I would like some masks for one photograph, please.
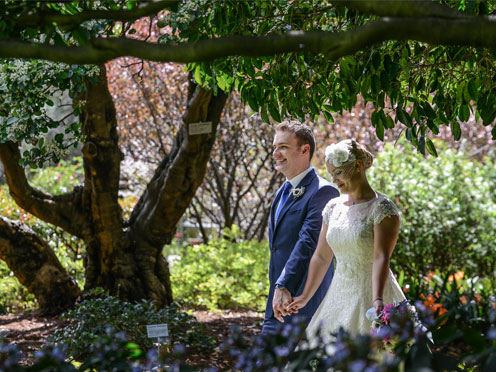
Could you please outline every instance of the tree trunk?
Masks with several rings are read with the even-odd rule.
[[[162,254],[163,245],[171,242],[178,221],[190,203],[205,174],[206,167],[215,138],[216,130],[227,96],[222,93],[214,97],[211,92],[192,85],[193,93],[184,118],[184,123],[177,136],[173,149],[165,156],[128,222],[124,223],[121,218],[121,212],[118,202],[118,193],[121,153],[118,147],[115,110],[108,88],[105,72],[102,68],[99,84],[88,84],[86,91],[86,110],[83,123],[86,140],[83,150],[85,169],[85,192],[88,196],[87,214],[91,216],[93,231],[85,240],[88,246],[87,277],[85,289],[101,286],[112,294],[129,301],[135,301],[145,298],[154,300],[160,307],[173,302],[168,265]],[[200,121],[212,121],[212,133],[203,135],[189,135],[189,124]]]
[[[147,188],[135,208],[129,221],[123,221],[121,209],[118,202],[118,189],[122,154],[118,146],[116,114],[108,88],[105,69],[102,65],[98,83],[87,85],[84,93],[85,109],[81,116],[84,136],[83,157],[85,180],[83,185],[64,195],[50,195],[35,189],[30,186],[23,168],[19,166],[20,153],[17,143],[9,142],[0,144],[0,158],[4,166],[9,190],[18,205],[38,218],[53,224],[84,240],[87,246],[85,290],[97,287],[101,287],[125,300],[153,299],[159,307],[173,302],[168,265],[162,254],[163,245],[171,241],[177,224],[191,201],[204,176],[216,134],[217,127],[227,97],[221,90],[216,97],[211,92],[191,84],[188,107],[183,119],[183,124],[175,138],[175,144],[170,153],[163,158]],[[64,270],[48,245],[22,225],[2,219],[0,226],[0,258],[6,261],[16,276],[37,298],[41,308],[48,312],[57,313],[72,305],[80,292]],[[195,136],[189,133],[189,125],[202,121],[212,121],[212,132]]]
[[[30,229],[22,224],[0,216],[0,257],[16,275],[17,279],[36,297],[40,310],[46,314],[54,314],[59,313],[71,307],[81,291],[62,266],[51,248]]]

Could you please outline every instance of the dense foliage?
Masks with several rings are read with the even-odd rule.
[[[146,325],[167,323],[169,331],[169,341],[165,342],[171,350],[174,344],[181,344],[185,347],[203,348],[206,350],[214,347],[213,339],[206,333],[205,325],[196,322],[194,318],[181,311],[174,304],[166,308],[158,309],[153,302],[144,300],[134,304],[129,303],[112,296],[104,295],[98,290],[94,290],[85,295],[85,299],[72,310],[64,314],[63,318],[69,321],[70,325],[58,330],[50,337],[49,342],[55,344],[64,344],[72,357],[79,360],[87,355],[88,351],[95,340],[107,336],[114,336],[119,333],[125,333],[127,341],[136,343],[143,350],[150,350],[153,346],[153,340],[147,337]]]
[[[424,154],[426,150],[435,156],[437,152],[430,137],[438,135],[441,127],[449,126],[454,138],[459,139],[461,135],[460,122],[467,122],[471,116],[482,118],[484,125],[492,125],[496,116],[496,92],[490,82],[496,71],[492,61],[495,57],[493,51],[479,48],[452,46],[434,46],[415,41],[391,41],[380,45],[367,47],[354,54],[333,60],[323,53],[289,53],[263,58],[233,57],[205,62],[188,64],[187,68],[192,71],[197,82],[213,89],[219,87],[224,90],[236,87],[245,101],[268,122],[270,115],[276,122],[287,116],[302,118],[308,115],[316,119],[322,112],[329,121],[333,121],[333,114],[344,109],[351,110],[360,94],[367,102],[373,103],[376,110],[372,116],[372,123],[379,139],[383,139],[385,130],[394,128],[397,123],[403,123],[406,137]],[[292,30],[337,32],[357,29],[373,20],[374,16],[341,6],[333,6],[332,1],[231,1],[221,2],[204,0],[183,3],[178,12],[165,14],[159,25],[172,27],[172,33],[166,33],[160,38],[164,41],[195,41],[233,34],[254,35],[269,33],[284,33]],[[494,13],[494,2],[474,1],[467,4],[463,1],[448,1],[449,5],[471,15],[485,15]]]
[[[99,69],[92,65],[82,66],[48,62],[37,60],[26,61],[22,60],[0,60],[0,93],[2,97],[0,104],[0,144],[7,141],[18,142],[25,142],[22,160],[22,164],[28,164],[32,167],[42,167],[45,161],[57,162],[67,156],[68,148],[77,146],[80,140],[82,123],[78,119],[83,103],[77,95],[84,91],[84,79],[95,81]],[[72,108],[62,117],[58,117],[57,113],[64,104]],[[69,94],[67,105],[62,99],[65,94]],[[51,138],[47,136],[48,131],[55,132]],[[54,106],[59,109],[54,111]]]
[[[404,270],[407,276],[414,276],[420,273],[426,274],[437,269],[442,272],[447,272],[463,270],[469,276],[494,276],[496,269],[496,237],[494,227],[496,223],[496,203],[495,184],[496,174],[494,160],[488,157],[484,163],[468,158],[463,154],[444,147],[439,157],[422,158],[409,148],[386,146],[384,150],[374,162],[369,174],[374,188],[383,193],[396,203],[402,216],[402,224],[397,245],[392,257],[392,266],[396,271]]]
[[[210,310],[221,309],[252,309],[262,311],[265,306],[268,289],[268,244],[254,241],[233,241],[235,237],[239,235],[239,230],[235,225],[233,229],[225,232],[225,239],[215,239],[206,244],[195,245],[186,247],[182,252],[179,260],[171,265],[171,278],[174,294],[176,299],[191,306],[205,308]]]

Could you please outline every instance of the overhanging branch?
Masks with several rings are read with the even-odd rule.
[[[57,13],[50,13],[42,12],[34,14],[22,15],[15,19],[16,25],[26,27],[39,27],[45,25],[54,23],[63,28],[76,26],[86,21],[100,19],[119,21],[133,21],[142,17],[154,15],[161,11],[166,9],[175,11],[180,3],[180,0],[166,0],[162,1],[154,2],[149,3],[145,6],[131,10],[89,10],[73,15],[69,15]]]
[[[118,57],[129,56],[160,62],[176,62],[181,63],[205,61],[232,56],[267,56],[290,52],[303,52],[322,53],[334,60],[374,45],[387,41],[395,41],[414,40],[433,45],[453,45],[496,48],[496,18],[481,16],[466,16],[456,19],[430,17],[422,18],[382,18],[352,30],[341,32],[310,32],[294,31],[287,33],[259,37],[241,36],[229,36],[195,42],[172,45],[162,45],[124,38],[101,38],[93,40],[90,45],[77,47],[52,46],[7,39],[0,40],[0,57],[7,58],[42,59],[73,64],[99,64]]]

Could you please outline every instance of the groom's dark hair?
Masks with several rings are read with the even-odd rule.
[[[296,120],[286,120],[277,125],[276,131],[289,131],[294,133],[297,138],[298,146],[301,146],[305,144],[310,144],[310,156],[309,160],[311,160],[315,151],[315,139],[311,128],[307,125]]]

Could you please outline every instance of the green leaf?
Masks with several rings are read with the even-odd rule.
[[[377,128],[379,120],[377,112],[378,111],[374,111],[371,116],[371,121],[374,128]]]
[[[260,112],[261,116],[265,123],[270,123],[270,121],[269,117],[267,113],[267,105],[265,104],[261,106]]]
[[[418,144],[418,148],[422,155],[425,155],[425,149],[426,145],[425,138],[423,135],[421,135]]]
[[[384,141],[384,127],[382,123],[382,120],[379,120],[376,127],[376,134],[378,138],[382,141]]]
[[[439,130],[438,126],[434,120],[428,119],[427,121],[427,125],[430,130],[435,134],[439,134]]]
[[[226,93],[229,89],[229,85],[225,78],[225,75],[223,74],[217,74],[216,77],[217,84],[221,90],[225,91]]]
[[[61,133],[57,133],[59,134],[56,134],[54,138],[55,140],[56,141],[60,143],[62,143],[63,139],[64,139],[64,135]]]
[[[491,132],[492,136],[492,139],[495,140],[496,140],[496,126],[494,126]]]
[[[437,157],[438,157],[438,154],[436,149],[435,146],[431,140],[432,139],[427,138],[426,141],[426,147],[429,153],[434,156]]]
[[[470,114],[470,110],[468,105],[461,105],[459,109],[458,118],[459,116],[460,121],[465,122],[469,120]]]
[[[430,104],[429,103],[425,103],[423,106],[425,113],[429,119],[435,119],[437,116],[436,112],[434,110]]]
[[[279,112],[279,110],[276,103],[273,101],[269,101],[268,105],[268,109],[271,116],[277,123],[281,122],[281,116]]]
[[[327,111],[323,110],[322,112],[327,121],[332,122],[334,122],[334,119],[331,113]]]
[[[384,124],[386,128],[391,129],[393,129],[395,127],[395,123],[394,122],[390,115],[386,115],[386,119]]]
[[[468,92],[470,96],[473,100],[477,101],[478,97],[478,92],[475,81],[473,79],[469,81],[468,86]]]
[[[397,119],[408,127],[410,128],[414,125],[413,124],[412,120],[409,114],[404,110],[400,108],[396,109]]]
[[[406,137],[408,141],[412,142],[412,133],[411,128],[407,128],[405,134]]]
[[[368,94],[371,84],[372,79],[371,79],[370,75],[367,75],[362,81],[362,83],[360,91],[363,97],[369,96],[368,95]]]
[[[458,121],[454,120],[451,123],[451,130],[454,138],[457,142],[461,137],[461,129]]]
[[[247,94],[247,98],[249,105],[252,109],[253,111],[258,112],[259,107],[258,104],[257,98],[254,89],[250,89]]]
[[[194,78],[196,82],[200,85],[202,85],[201,73],[201,69],[200,65],[196,65],[195,71],[194,74]]]
[[[343,76],[345,77],[349,77],[351,72],[350,68],[346,60],[342,59],[340,62],[340,70]]]

